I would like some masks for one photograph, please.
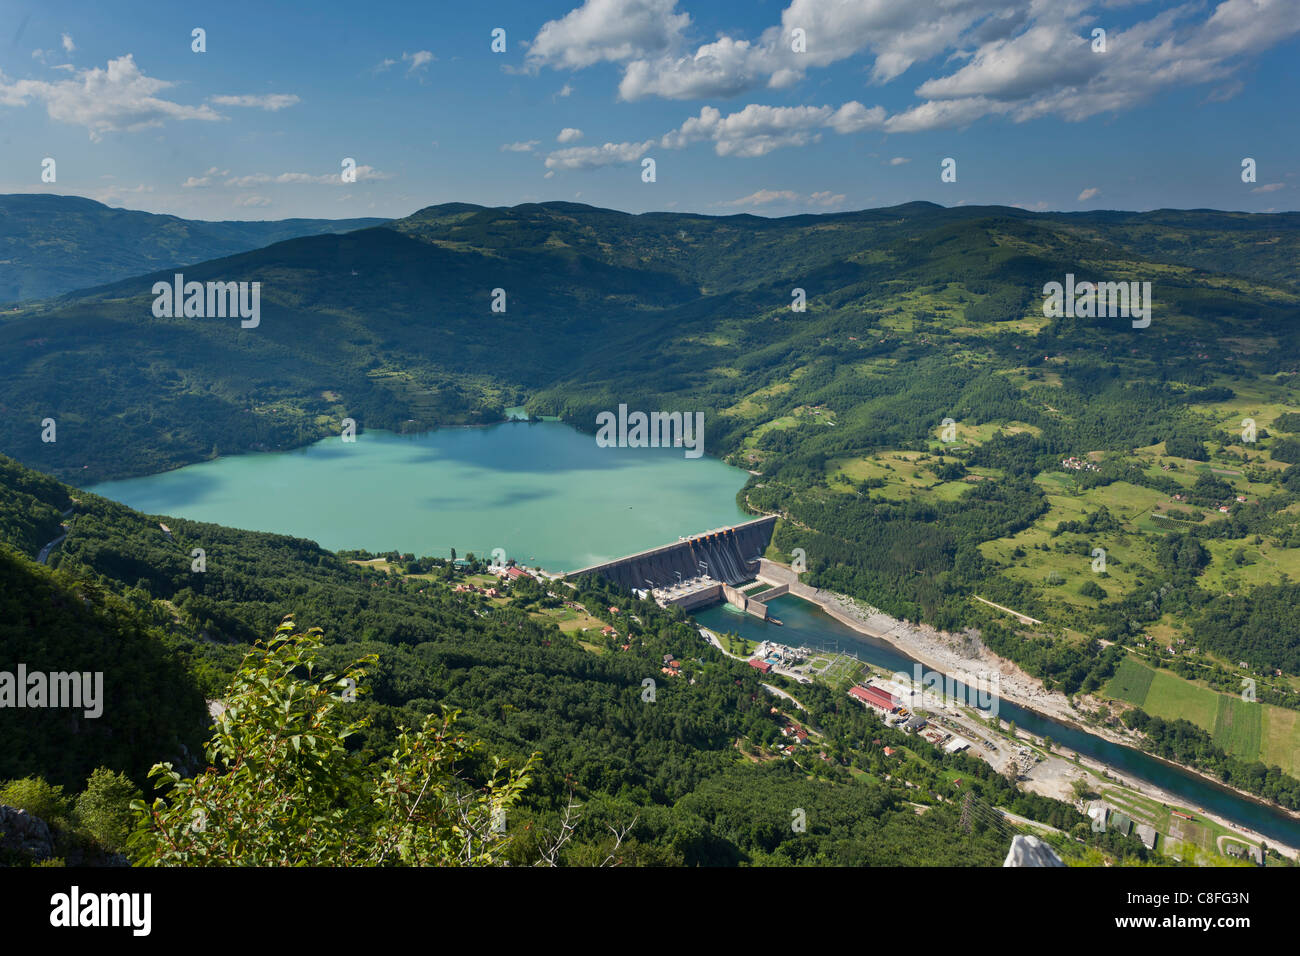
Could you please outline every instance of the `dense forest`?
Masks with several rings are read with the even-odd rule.
[[[992,865],[1005,854],[1005,834],[983,823],[968,832],[959,825],[963,792],[1072,832],[1111,856],[1141,860],[1147,852],[1135,841],[1087,831],[1086,820],[1070,805],[1020,792],[978,758],[946,753],[882,724],[855,702],[820,685],[796,688],[807,711],[799,717],[822,735],[822,743],[794,761],[762,757],[782,727],[756,672],[706,646],[677,609],[664,609],[592,582],[571,596],[633,639],[628,652],[618,649],[624,637],[575,639],[529,612],[553,599],[531,581],[500,606],[452,587],[485,568],[482,562],[404,556],[413,576],[376,570],[301,540],[167,518],[170,538],[156,519],[4,463],[0,527],[15,528],[14,515],[37,501],[52,508],[76,498],[67,538],[46,569],[10,549],[4,550],[6,621],[32,622],[4,632],[7,660],[72,659],[59,642],[97,629],[112,633],[118,646],[108,657],[83,650],[75,665],[103,669],[107,686],[141,686],[140,696],[110,695],[103,726],[130,733],[117,750],[88,739],[84,748],[67,748],[75,728],[16,710],[7,714],[26,745],[7,752],[0,778],[30,780],[16,791],[67,805],[96,771],[124,773],[131,790],[153,791],[145,765],[196,755],[204,696],[219,697],[251,644],[274,633],[283,618],[327,622],[321,663],[341,671],[359,656],[374,655],[363,693],[349,712],[365,725],[347,743],[362,765],[380,760],[397,745],[399,730],[447,707],[460,710],[459,727],[486,749],[465,763],[469,780],[487,777],[489,754],[529,770],[530,783],[511,812],[509,862],[536,862],[565,818],[574,826],[561,862],[599,862],[609,855],[617,831],[619,860],[629,864],[718,865],[808,863],[867,865]],[[652,703],[642,689],[667,653],[686,663],[683,678],[662,678]],[[208,548],[208,571],[191,572],[190,545]],[[71,833],[86,829],[76,814],[65,809]],[[186,725],[193,730],[184,751],[174,733]],[[791,829],[794,810],[803,811],[806,829]],[[55,588],[62,597],[35,619]],[[885,745],[907,756],[886,758]]]
[[[1160,643],[1168,671],[1230,694],[1244,677],[1259,682],[1259,700],[1284,709],[1300,707],[1300,633],[1290,615],[1300,564],[1300,290],[1295,273],[1300,227],[1297,216],[1185,212],[1058,214],[914,203],[892,209],[782,219],[617,213],[564,202],[496,209],[449,203],[358,233],[306,237],[187,268],[187,278],[268,281],[260,327],[152,317],[147,291],[159,273],[17,309],[0,322],[0,448],[34,470],[82,485],[245,451],[293,447],[339,431],[343,418],[396,432],[496,421],[515,403],[594,432],[597,413],[620,406],[705,413],[705,451],[753,473],[738,500],[747,511],[780,515],[771,557],[806,551],[809,583],[845,593],[902,619],[979,632],[984,643],[1064,694],[1104,695],[1120,661]],[[27,556],[68,530],[51,564],[118,593],[148,626],[167,632],[206,695],[218,694],[245,645],[270,633],[286,613],[342,646],[385,649],[369,708],[464,704],[467,726],[516,756],[544,742],[537,812],[557,813],[566,773],[583,783],[593,808],[616,798],[646,811],[685,799],[677,778],[699,784],[731,772],[735,740],[760,733],[762,696],[745,673],[733,693],[699,681],[652,715],[635,706],[635,660],[561,640],[524,610],[488,610],[449,590],[463,569],[447,564],[416,580],[378,574],[300,540],[169,519],[170,536],[130,511],[0,461],[12,505],[0,510],[0,532]],[[1154,283],[1153,322],[1140,330],[1123,318],[1045,317],[1038,290],[1070,272]],[[689,629],[644,607],[645,660],[695,646]],[[387,745],[380,718],[358,745]],[[190,551],[205,548],[208,571],[191,572]],[[568,715],[601,713],[600,734]],[[807,310],[792,310],[791,290],[806,292]],[[57,422],[57,441],[42,440],[45,419]],[[711,669],[731,666],[695,648]],[[759,850],[731,843],[740,860]]]

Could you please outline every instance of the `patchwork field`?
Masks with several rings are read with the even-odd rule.
[[[1251,702],[1195,684],[1167,671],[1154,669],[1133,658],[1125,658],[1102,690],[1105,696],[1130,703],[1150,714],[1167,720],[1186,719],[1211,733],[1215,744],[1228,752],[1247,760],[1259,760],[1267,766],[1275,766],[1290,774],[1300,772],[1300,712],[1269,704]]]

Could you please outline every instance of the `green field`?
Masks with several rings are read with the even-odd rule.
[[[1185,719],[1213,733],[1218,713],[1220,695],[1206,687],[1199,686],[1164,670],[1155,672],[1143,709],[1149,714],[1166,720]]]
[[[1262,734],[1260,760],[1269,766],[1277,766],[1293,776],[1300,772],[1300,712],[1270,705],[1262,705]]]
[[[1257,758],[1260,752],[1262,729],[1262,715],[1263,705],[1227,695],[1219,695],[1219,706],[1213,731],[1213,741],[1228,752],[1252,759]]]
[[[1300,771],[1300,712],[1268,704],[1244,701],[1240,697],[1221,693],[1181,678],[1167,671],[1154,669],[1133,658],[1125,658],[1102,690],[1103,695],[1133,704],[1153,716],[1168,720],[1185,719],[1210,732],[1216,745],[1245,760],[1258,760],[1268,766],[1275,766],[1292,775]]]
[[[1109,696],[1126,701],[1140,707],[1144,704],[1155,674],[1153,670],[1131,658],[1125,658],[1118,666],[1114,675],[1104,688],[1104,692]]]

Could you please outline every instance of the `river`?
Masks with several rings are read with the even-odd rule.
[[[1300,847],[1300,821],[1278,808],[1254,801],[1204,778],[1125,745],[1118,744],[1001,699],[997,715],[1036,735],[1050,737],[1055,743],[1101,762],[1118,772],[1160,787],[1177,797],[1191,808],[1203,808],[1288,846]],[[831,617],[815,605],[791,594],[774,599],[768,604],[771,615],[783,623],[778,627],[724,604],[695,612],[691,615],[701,624],[716,632],[732,632],[754,641],[770,640],[787,645],[837,649],[890,672],[912,674],[915,660],[887,641],[861,634]]]

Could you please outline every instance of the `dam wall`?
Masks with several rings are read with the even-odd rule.
[[[761,556],[770,542],[777,516],[766,516],[742,524],[689,537],[670,544],[565,574],[566,579],[597,574],[626,589],[652,589],[671,586],[679,581],[706,576],[732,586],[753,579],[759,570]]]

